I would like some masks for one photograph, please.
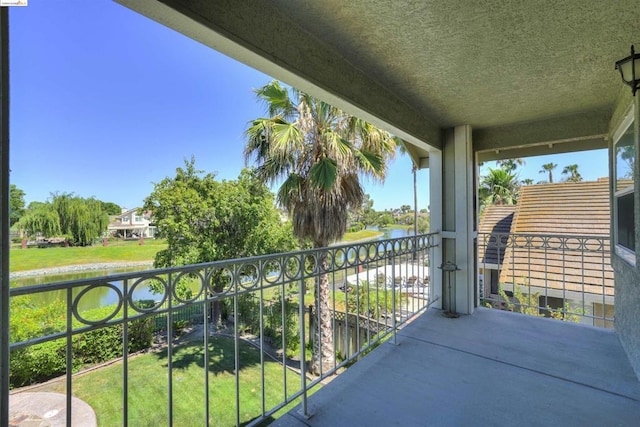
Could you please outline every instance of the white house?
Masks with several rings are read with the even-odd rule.
[[[156,226],[152,225],[151,212],[146,212],[140,213],[139,208],[129,209],[123,208],[121,214],[110,217],[110,222],[108,228],[108,232],[110,236],[120,237],[125,239],[129,238],[133,239],[142,237],[145,238],[151,238],[155,237]]]

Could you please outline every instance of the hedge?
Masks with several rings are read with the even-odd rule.
[[[19,387],[48,380],[66,373],[66,338],[56,340],[34,345],[12,352],[10,362],[10,387]],[[11,342],[22,341],[64,330],[66,326],[66,311],[63,304],[53,303],[45,307],[38,307],[26,299],[11,305]],[[72,372],[76,372],[85,367],[115,359],[123,355],[123,324],[117,324],[72,336]],[[136,352],[150,347],[153,341],[154,323],[152,317],[129,321],[128,332],[128,352]],[[113,307],[103,307],[82,313],[85,318],[96,319],[103,318],[113,312]],[[74,321],[74,327],[80,326],[79,322]]]

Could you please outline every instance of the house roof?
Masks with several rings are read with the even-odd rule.
[[[505,253],[500,276],[500,283],[516,283],[534,286],[556,288],[571,291],[602,294],[604,285],[606,295],[613,295],[613,271],[610,266],[609,253],[610,218],[609,185],[608,178],[592,182],[542,184],[522,187],[511,227],[511,234],[504,246]]]
[[[474,150],[500,158],[514,157],[513,153],[505,154],[502,149],[536,144],[545,154],[562,151],[562,146],[572,146],[573,150],[606,147],[609,121],[617,100],[622,96],[631,101],[631,94],[614,69],[614,62],[628,55],[630,44],[640,42],[640,4],[637,0],[601,1],[568,0],[558,1],[486,0],[474,2],[463,0],[390,2],[386,0],[348,1],[286,0],[258,1],[116,0],[128,7],[255,68],[392,132],[410,143],[413,156],[428,156],[428,152],[443,147],[443,129],[466,124],[473,128]]]
[[[504,260],[504,237],[510,233],[512,222],[516,209],[516,205],[490,205],[485,208],[482,214],[478,231],[480,234],[478,245],[481,252],[480,257],[480,262],[484,265],[495,265],[502,264]],[[499,236],[494,235],[499,234]]]
[[[522,186],[519,193],[518,207],[511,231],[513,233],[564,234],[599,235],[610,235],[610,218],[609,181],[606,177],[597,181],[568,182]]]

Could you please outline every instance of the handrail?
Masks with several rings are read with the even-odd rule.
[[[165,321],[169,356],[168,370],[172,369],[171,355],[174,344],[173,319],[186,309],[197,306],[196,322],[205,326],[202,338],[206,356],[219,311],[215,304],[227,304],[230,311],[227,323],[235,337],[236,382],[240,387],[239,342],[242,324],[251,311],[260,318],[252,324],[254,335],[261,337],[258,345],[262,352],[267,351],[265,336],[270,323],[267,305],[280,311],[280,327],[283,331],[287,322],[296,321],[300,373],[306,373],[306,348],[324,313],[315,308],[312,316],[307,313],[304,299],[310,282],[317,286],[319,276],[328,275],[332,298],[330,313],[335,342],[332,365],[320,365],[321,376],[308,379],[306,374],[301,375],[300,389],[288,390],[287,373],[283,372],[284,395],[279,403],[269,406],[262,391],[262,410],[249,424],[256,423],[292,402],[295,397],[301,397],[305,412],[308,392],[325,378],[356,360],[362,354],[386,339],[411,317],[426,310],[433,301],[429,284],[429,251],[437,245],[437,233],[348,244],[331,247],[212,262],[186,266],[133,272],[10,289],[11,299],[54,291],[63,291],[66,296],[66,327],[10,344],[11,352],[28,350],[46,342],[66,339],[66,377],[68,394],[72,390],[73,344],[75,337],[103,328],[117,326],[123,327],[122,349],[124,366],[123,383],[125,397],[132,384],[127,375],[129,350],[129,332],[132,322],[160,316]],[[92,318],[80,310],[82,300],[92,289],[105,288],[116,297],[112,312],[101,319]],[[151,285],[160,292],[151,307],[142,304],[135,296]],[[281,343],[273,343],[281,349],[283,366],[293,362],[285,357],[290,340],[282,331]],[[173,413],[173,398],[169,396],[168,424],[180,424]],[[236,424],[247,423],[240,416],[241,397],[236,395]],[[288,304],[297,304],[296,320],[286,308]],[[205,394],[213,386],[205,368]],[[191,295],[181,293],[179,287],[185,283],[191,287]],[[171,395],[173,379],[168,375],[168,391]],[[326,269],[322,268],[320,259],[328,259]],[[264,376],[265,358],[261,357],[261,368]],[[68,406],[67,417],[71,420],[72,412]],[[127,406],[123,416],[128,417],[130,413]],[[209,417],[210,409],[207,402],[206,411]]]

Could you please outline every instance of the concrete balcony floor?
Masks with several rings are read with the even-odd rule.
[[[493,426],[536,425],[589,426],[596,425],[637,426],[640,422],[640,385],[613,331],[490,309],[480,309],[472,315],[453,319],[444,318],[439,310],[430,310],[399,331],[396,346],[390,343],[383,344],[309,398],[310,418],[305,420],[296,408],[272,424],[279,426],[411,426],[434,425],[454,426],[489,425]]]

